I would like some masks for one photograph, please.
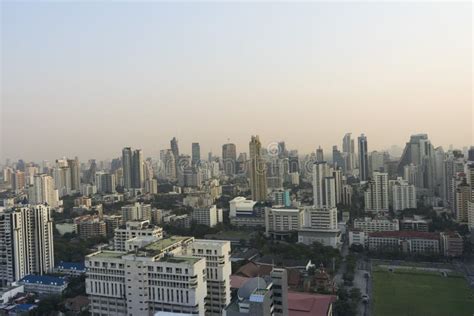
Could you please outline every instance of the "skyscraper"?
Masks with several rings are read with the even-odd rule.
[[[231,143],[227,143],[222,146],[222,156],[224,168],[224,171],[226,175],[231,176],[235,174],[236,172],[236,158],[237,160],[236,152],[236,148],[235,144]]]
[[[130,147],[127,147],[122,150],[122,161],[123,171],[124,187],[126,190],[143,188],[144,184],[144,163],[142,150],[138,149],[133,151]]]
[[[53,208],[58,207],[59,199],[58,190],[55,189],[54,181],[52,177],[46,174],[39,174],[34,176],[33,181],[33,185],[29,187],[28,194],[28,199],[31,204],[42,204],[46,203]]]
[[[43,205],[30,205],[8,210],[0,211],[0,248],[0,287],[4,286],[20,279],[26,275],[31,274],[42,274],[51,271],[54,266],[53,225],[50,213],[50,207]]]
[[[336,206],[336,185],[335,180],[330,171],[328,164],[324,161],[320,162],[313,163],[313,205],[317,208],[332,208]]]
[[[250,164],[250,185],[252,196],[253,201],[265,201],[267,197],[266,169],[266,165],[261,153],[261,143],[258,136],[252,136],[249,144]]]
[[[369,177],[368,151],[367,140],[366,135],[362,134],[361,135],[358,139],[359,161],[359,177],[361,181],[367,181]]]
[[[388,177],[387,173],[374,172],[371,180],[367,184],[367,188],[365,192],[365,211],[389,211],[389,200]]]
[[[124,189],[128,190],[132,188],[132,151],[130,147],[125,147],[122,151],[122,160]]]
[[[320,146],[316,149],[316,161],[319,162],[325,161],[324,159],[324,155],[323,150]]]
[[[143,154],[141,149],[138,149],[133,151],[132,162],[132,188],[139,189],[144,187],[144,163]]]
[[[200,144],[198,143],[192,143],[192,166],[196,166],[199,162],[201,160],[200,151]]]
[[[69,159],[67,160],[68,164],[71,174],[71,190],[75,192],[79,192],[80,190],[80,167],[79,162],[77,157],[74,158],[76,159]]]
[[[342,146],[343,156],[345,160],[345,169],[346,173],[351,173],[355,166],[356,161],[355,160],[355,150],[354,141],[351,137],[351,133],[346,133],[343,138]]]

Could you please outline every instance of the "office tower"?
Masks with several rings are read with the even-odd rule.
[[[320,162],[325,161],[324,159],[324,155],[323,150],[320,146],[316,149],[316,162]]]
[[[139,189],[143,188],[144,186],[144,179],[145,181],[144,172],[144,163],[143,154],[141,149],[138,149],[133,151],[132,168],[132,188]]]
[[[464,158],[458,151],[452,151],[448,152],[446,160],[444,162],[444,177],[442,194],[444,205],[451,209],[454,213],[456,209],[456,192],[457,186],[460,182],[460,176],[464,171]]]
[[[385,152],[373,151],[370,153],[369,160],[369,175],[372,175],[373,172],[385,172],[384,168],[387,155]]]
[[[167,178],[172,180],[176,180],[177,178],[176,166],[175,157],[171,150],[166,150],[166,152],[164,158],[164,162],[165,174]]]
[[[129,147],[125,147],[122,151],[122,158],[123,178],[123,183],[124,189],[129,190],[132,188],[132,149]]]
[[[334,178],[335,186],[335,199],[336,205],[342,202],[342,198],[343,192],[342,193],[343,181],[343,173],[341,168],[336,168],[338,169],[333,169],[332,176]]]
[[[250,186],[252,194],[252,200],[257,201],[265,201],[267,197],[266,169],[266,165],[261,153],[261,143],[258,136],[252,136],[249,144],[250,164]]]
[[[398,178],[392,185],[392,205],[393,211],[400,211],[406,209],[414,209],[417,207],[416,198],[416,189],[414,185],[409,183],[401,178]]]
[[[365,135],[361,133],[361,135],[358,139],[359,161],[359,179],[362,181],[367,181],[369,177],[368,153],[367,139]]]
[[[343,156],[345,159],[345,172],[347,173],[351,173],[354,168],[356,167],[355,150],[354,141],[351,137],[351,133],[346,133],[344,137],[343,138],[342,146],[343,152]]]
[[[44,174],[39,174],[34,176],[32,186],[29,187],[28,199],[30,204],[46,204],[54,208],[58,207],[59,203],[59,197],[58,190],[56,190],[53,178],[51,176]]]
[[[389,211],[389,200],[388,177],[387,173],[374,172],[371,180],[367,182],[367,188],[365,192],[364,198],[365,202],[365,211]]]
[[[471,146],[468,151],[468,161],[473,162],[474,162],[474,146]]]
[[[224,168],[224,171],[226,175],[231,176],[235,174],[236,172],[236,148],[235,144],[231,143],[227,143],[229,144],[224,144],[222,147],[222,156]]]
[[[299,164],[298,152],[296,150],[292,150],[289,154],[288,162],[289,166],[289,172],[290,174],[297,173],[300,171]]]
[[[79,192],[80,190],[80,185],[81,181],[80,176],[80,166],[79,161],[77,157],[74,158],[76,159],[68,159],[67,161],[71,174],[71,190],[75,192]]]
[[[95,174],[97,171],[97,165],[95,159],[91,159],[90,161],[89,159],[89,168],[85,173],[84,179],[84,183],[90,184],[94,184],[95,178]]]
[[[335,168],[342,168],[344,171],[345,167],[345,160],[341,152],[339,151],[337,145],[333,146],[332,154],[333,164]]]
[[[433,147],[426,134],[417,134],[411,136],[409,141],[406,145],[398,166],[398,174],[403,176],[404,166],[412,164],[418,167],[418,183],[417,188],[426,189],[426,194],[432,194],[434,191],[435,180]]]
[[[313,203],[314,207],[319,208],[332,208],[336,206],[336,191],[335,180],[330,171],[329,167],[325,161],[321,162],[317,162],[313,164]]]
[[[277,157],[272,157],[266,164],[266,168],[267,188],[274,189],[283,189],[284,175],[284,160]]]
[[[135,189],[140,189],[144,187],[145,176],[144,171],[144,165],[143,154],[141,149],[133,150],[129,147],[127,147],[122,150],[122,163],[123,169],[124,189],[128,190]]]
[[[54,265],[53,224],[50,213],[50,207],[43,205],[30,205],[8,210],[0,210],[0,246],[0,288],[19,280],[29,274],[43,274],[51,271]]]
[[[198,143],[192,143],[192,166],[194,166],[198,165],[201,159],[200,152],[200,144]]]
[[[95,180],[97,192],[102,194],[107,193],[115,193],[116,191],[116,178],[114,174],[107,173],[107,172],[102,171],[96,173],[96,182]]]
[[[130,247],[135,248],[134,252],[110,251],[104,250],[93,253],[86,257],[85,264],[87,268],[86,277],[86,292],[90,298],[92,315],[98,314],[115,315],[152,315],[160,311],[176,313],[199,315],[221,315],[222,309],[230,300],[230,280],[231,266],[229,258],[230,242],[226,241],[204,240],[196,240],[192,237],[173,236],[146,244],[144,238],[137,238],[128,243]]]
[[[289,154],[284,141],[280,141],[279,143],[278,141],[278,147],[279,151],[278,154],[278,158],[282,159],[287,158],[288,158],[288,154]]]
[[[173,138],[170,142],[170,147],[172,152],[175,157],[176,161],[177,160],[179,156],[179,152],[178,141],[174,136]]]

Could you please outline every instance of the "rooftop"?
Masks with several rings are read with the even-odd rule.
[[[170,236],[172,237],[165,238],[152,243],[138,250],[142,255],[149,256],[155,256],[159,254],[164,250],[168,248],[177,243],[179,243],[183,241],[188,239],[192,239],[194,237],[176,236]]]
[[[88,255],[88,257],[92,257],[109,258],[121,258],[124,254],[125,256],[126,252],[118,251],[102,250],[95,253]]]
[[[61,261],[56,267],[60,269],[69,270],[84,271],[86,270],[84,262],[67,262]]]
[[[160,261],[174,263],[186,263],[193,264],[199,261],[204,259],[200,257],[182,256],[166,256],[162,258],[161,257]]]
[[[24,277],[18,282],[32,284],[39,284],[50,285],[61,286],[65,284],[65,279],[61,277],[50,276],[44,275],[28,275]]]

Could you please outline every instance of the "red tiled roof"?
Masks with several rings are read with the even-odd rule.
[[[385,231],[381,232],[377,232],[369,233],[369,237],[383,237],[387,238],[391,237],[396,238],[413,238],[428,239],[439,240],[439,233],[424,232],[414,231]]]
[[[288,292],[288,306],[289,316],[327,316],[331,304],[336,301],[336,296],[332,295],[324,295],[308,293],[296,292]]]

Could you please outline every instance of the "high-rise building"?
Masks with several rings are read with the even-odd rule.
[[[317,208],[332,208],[336,206],[336,184],[329,167],[325,161],[320,162],[313,163],[313,205]]]
[[[363,134],[361,134],[358,138],[359,161],[359,179],[362,181],[367,181],[369,177],[369,171],[368,154],[367,137]]]
[[[345,160],[341,152],[339,151],[337,145],[333,146],[332,154],[333,164],[335,168],[342,168],[344,171],[345,167]]]
[[[261,143],[258,136],[252,136],[249,144],[250,164],[250,185],[252,196],[252,200],[257,201],[265,201],[267,197],[266,167],[266,165],[261,152]]]
[[[77,157],[74,158],[76,159],[69,159],[67,160],[69,169],[70,169],[71,175],[71,190],[75,192],[79,192],[80,190],[81,179],[80,178],[80,166],[79,161]]]
[[[345,165],[345,172],[348,173],[352,173],[353,169],[356,167],[355,150],[354,141],[351,137],[351,133],[346,133],[343,138],[342,144],[342,148],[343,156],[345,160],[344,167]]]
[[[133,151],[132,168],[132,188],[139,189],[143,188],[145,179],[144,172],[144,163],[143,154],[141,149],[138,149]]]
[[[393,182],[392,186],[392,205],[393,211],[398,211],[406,209],[413,209],[417,207],[416,198],[416,189],[414,185],[410,184],[406,181],[399,177],[396,181],[391,180],[390,182],[394,181]]]
[[[201,159],[200,150],[200,144],[198,143],[192,143],[192,166],[194,166],[198,165]]]
[[[226,175],[231,176],[235,174],[236,172],[236,158],[237,160],[236,152],[236,148],[235,144],[231,143],[227,143],[229,144],[224,144],[222,147],[222,156],[224,168],[224,171]]]
[[[111,174],[107,172],[101,171],[100,172],[96,172],[96,180],[95,180],[97,192],[102,193],[100,194],[109,193],[115,193],[116,191],[116,179],[114,174]]]
[[[177,179],[176,163],[174,154],[173,154],[171,150],[166,150],[163,163],[164,163],[165,175],[168,179],[175,180]]]
[[[122,150],[122,158],[123,178],[123,185],[126,190],[128,190],[132,188],[132,149],[129,147],[127,147]]]
[[[316,150],[316,162],[320,162],[325,161],[324,157],[324,153],[322,148],[321,147],[320,145]]]
[[[157,226],[151,225],[149,219],[144,221],[130,221],[126,222],[125,226],[119,227],[114,230],[114,249],[118,251],[127,251],[126,242],[134,238],[144,238],[149,240],[150,242],[159,240],[163,238],[163,229]]]
[[[38,174],[34,176],[32,186],[29,187],[28,199],[31,204],[45,204],[45,203],[54,208],[58,207],[59,203],[59,196],[58,191],[59,190],[55,189],[54,180],[51,176],[44,174]]]
[[[230,282],[231,266],[229,257],[230,249],[230,242],[226,241],[206,240],[196,240],[192,237],[172,236],[139,247],[130,252],[120,251],[98,251],[87,256],[85,262],[87,268],[86,291],[90,299],[92,316],[103,314],[124,316],[131,315],[152,315],[160,311],[175,313],[202,315],[222,315],[222,310],[230,301]]]
[[[387,173],[374,172],[371,180],[367,182],[367,186],[364,197],[365,203],[365,211],[389,211],[389,198],[388,177]]]
[[[471,146],[468,151],[468,161],[473,162],[474,162],[474,146]]]
[[[122,150],[122,162],[123,170],[124,188],[127,190],[136,189],[140,189],[144,187],[145,176],[144,171],[144,163],[143,154],[141,149],[133,150],[129,147],[127,147]]]
[[[53,224],[49,207],[44,205],[30,205],[8,210],[0,210],[0,288],[19,280],[29,274],[41,274],[49,272],[54,268]]]
[[[212,227],[216,226],[218,223],[222,223],[223,219],[223,215],[222,210],[217,208],[216,205],[213,205],[209,207],[198,207],[193,209],[192,218],[195,223],[198,224],[207,226]]]
[[[463,181],[457,186],[455,195],[456,199],[456,203],[455,212],[456,221],[461,222],[468,222],[468,209],[469,205],[468,203],[471,199],[471,187],[467,183],[464,178]]]

